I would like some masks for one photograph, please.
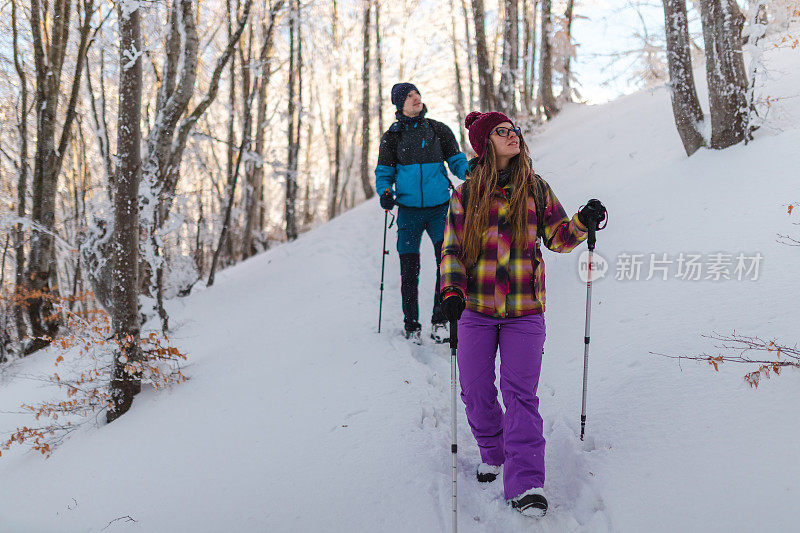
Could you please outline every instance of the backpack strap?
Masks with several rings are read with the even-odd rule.
[[[428,125],[432,130],[439,143],[443,156],[444,154],[444,148],[442,145],[442,136],[440,133],[440,127],[445,125],[431,119],[425,118],[425,120]],[[445,176],[449,184],[449,188],[451,191],[456,189],[447,172],[445,172]]]
[[[535,202],[537,222],[537,237],[544,239],[544,213],[547,196],[546,191],[546,184],[539,174],[534,174],[535,178],[532,188],[532,192],[534,196]]]

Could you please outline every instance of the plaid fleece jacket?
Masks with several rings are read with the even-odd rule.
[[[545,270],[541,252],[537,240],[537,218],[533,194],[528,197],[528,248],[522,249],[512,244],[512,230],[509,208],[510,190],[496,187],[494,193],[494,203],[489,213],[487,227],[482,238],[482,248],[476,263],[467,269],[462,260],[462,241],[465,224],[465,210],[462,199],[464,183],[455,189],[451,197],[441,258],[441,294],[457,289],[465,296],[467,309],[498,318],[544,313],[545,307]],[[552,251],[566,253],[578,246],[587,236],[587,230],[575,214],[570,220],[549,185],[545,183],[546,204],[543,215],[543,243]]]

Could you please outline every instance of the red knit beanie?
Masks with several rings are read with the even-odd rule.
[[[482,161],[485,154],[488,138],[491,133],[496,126],[504,122],[508,122],[514,125],[513,121],[504,114],[500,112],[495,111],[484,113],[473,111],[468,114],[465,120],[465,126],[468,130],[470,143],[478,158],[478,162]]]

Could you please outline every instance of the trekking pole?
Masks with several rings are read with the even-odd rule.
[[[384,280],[385,258],[390,252],[386,249],[386,242],[387,228],[388,216],[389,210],[385,210],[384,230],[383,235],[382,260],[380,290],[379,315],[378,334],[381,330],[382,308],[382,301],[384,286]]]
[[[453,533],[457,533],[457,421],[456,400],[457,396],[456,392],[457,370],[456,356],[457,348],[457,321],[450,321],[451,371],[451,425],[452,441],[451,445],[452,461],[452,500],[453,506],[452,529]]]
[[[596,241],[596,231],[602,230],[606,226],[598,227],[596,222],[587,226],[588,232],[588,244],[589,256],[587,286],[587,294],[584,345],[585,343],[584,356],[583,385],[582,399],[581,428],[580,440],[583,441],[584,437],[586,418],[586,402],[588,378],[588,363],[590,336],[590,329],[591,307],[593,255]],[[602,218],[606,218],[605,211]]]

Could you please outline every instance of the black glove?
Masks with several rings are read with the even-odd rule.
[[[385,210],[390,210],[394,207],[395,203],[391,191],[387,189],[380,197],[380,203],[381,207]]]
[[[461,295],[453,292],[448,292],[446,297],[442,300],[441,307],[442,312],[449,322],[454,322],[459,320],[465,308],[465,300]]]
[[[606,218],[606,209],[600,201],[596,199],[590,199],[587,203],[578,213],[578,218],[582,224],[588,228],[597,228],[602,221]]]

